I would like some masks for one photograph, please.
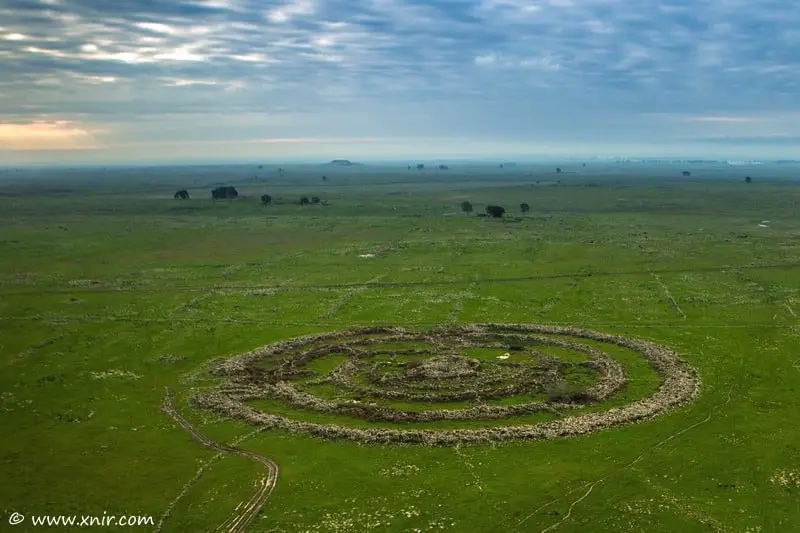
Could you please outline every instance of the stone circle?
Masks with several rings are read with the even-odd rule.
[[[212,362],[211,372],[222,380],[215,388],[194,394],[193,403],[224,416],[255,424],[323,437],[373,443],[449,444],[463,442],[493,442],[514,439],[543,439],[579,435],[607,428],[649,419],[694,399],[700,391],[700,380],[693,368],[674,351],[647,340],[565,326],[491,323],[483,324],[445,325],[422,331],[396,327],[367,327],[300,337],[271,344],[238,356]],[[611,400],[628,386],[625,366],[602,348],[614,345],[637,353],[660,379],[659,387],[649,396],[602,410],[603,402]],[[287,410],[262,410],[253,405],[259,400],[279,401]],[[316,421],[325,416],[346,417],[355,424]],[[538,412],[545,419],[535,422],[514,420]],[[474,421],[469,427],[446,427],[448,422]],[[294,413],[315,413],[311,421]]]

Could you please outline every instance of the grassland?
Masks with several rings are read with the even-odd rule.
[[[697,401],[653,420],[574,438],[468,446],[364,445],[268,430],[241,441],[240,447],[276,460],[281,469],[276,489],[251,527],[251,532],[494,531],[786,532],[800,529],[800,432],[798,428],[800,267],[800,169],[789,166],[750,168],[702,167],[683,179],[675,166],[590,165],[578,173],[558,175],[541,166],[451,168],[446,172],[367,167],[344,169],[287,166],[283,177],[270,168],[131,169],[0,172],[0,431],[0,499],[7,514],[161,515],[173,504],[162,531],[214,531],[251,492],[261,472],[247,458],[216,454],[195,441],[160,409],[167,385],[175,392],[175,406],[205,434],[226,444],[254,432],[253,427],[189,407],[189,390],[208,381],[206,362],[296,336],[377,324],[422,328],[443,323],[501,322],[563,324],[643,338],[678,351],[699,372],[704,386]],[[620,349],[635,377],[617,401],[638,397],[653,387],[645,370]],[[470,199],[478,212],[491,203],[505,206],[511,219],[504,222],[463,216],[461,201]],[[212,202],[209,191],[217,184],[235,184],[243,198]],[[328,206],[301,206],[290,203],[305,195],[322,197]],[[265,207],[257,199],[265,192],[286,203]],[[188,188],[191,201],[172,200],[177,188]],[[532,208],[523,218],[516,206],[524,200]]]

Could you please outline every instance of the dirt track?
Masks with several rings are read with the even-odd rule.
[[[229,533],[240,533],[245,531],[269,497],[276,485],[279,474],[279,467],[276,462],[266,457],[234,447],[222,444],[201,434],[197,428],[177,412],[172,403],[172,396],[167,388],[162,409],[184,428],[189,432],[193,439],[210,448],[221,452],[243,456],[263,464],[266,470],[266,476],[260,479],[257,484],[257,490],[249,499],[239,504],[229,518],[214,531]]]

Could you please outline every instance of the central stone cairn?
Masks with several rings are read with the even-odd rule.
[[[477,375],[480,364],[479,360],[456,355],[441,355],[429,358],[418,365],[405,364],[405,376],[411,379],[433,379],[456,378]]]
[[[460,326],[445,326],[422,332],[390,327],[364,328],[302,337],[272,344],[242,355],[212,363],[212,374],[224,379],[218,388],[194,395],[195,405],[251,423],[332,438],[344,438],[366,442],[415,442],[432,444],[493,441],[575,435],[652,417],[696,397],[701,383],[694,371],[676,353],[648,341],[567,327],[518,324],[476,324]],[[653,395],[601,412],[592,407],[614,396],[628,385],[624,366],[599,347],[605,345],[627,348],[638,353],[661,378],[661,385]],[[298,420],[289,415],[299,410],[342,415],[376,423],[403,423],[408,428],[351,426]],[[414,428],[414,422],[453,421],[487,421],[484,428]],[[262,412],[251,404],[258,400],[278,401],[287,407],[276,412]],[[543,412],[544,422],[514,424],[513,418]]]

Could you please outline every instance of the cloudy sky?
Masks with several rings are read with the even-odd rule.
[[[778,157],[796,156],[800,147],[800,2],[785,0],[187,0],[1,0],[0,5],[0,162],[273,160],[347,158],[415,158],[547,155],[700,155]]]

